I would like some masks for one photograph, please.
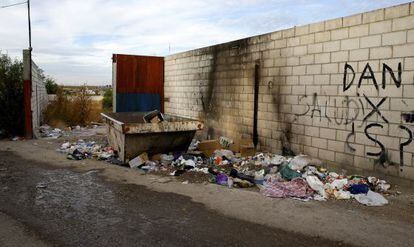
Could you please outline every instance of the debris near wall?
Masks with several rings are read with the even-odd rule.
[[[35,133],[35,136],[42,138],[45,138],[56,139],[62,136],[62,135],[66,135],[65,131],[61,129],[57,128],[54,128],[48,125],[42,125],[37,129],[37,133]]]
[[[110,163],[118,165],[123,165],[118,156],[118,152],[110,146],[105,138],[99,138],[99,136],[104,137],[106,132],[106,128],[98,124],[94,124],[86,127],[76,126],[68,127],[64,129],[54,128],[47,125],[41,126],[38,130],[40,138],[51,139],[63,139],[67,140],[59,146],[55,151],[65,154],[69,160],[82,160],[89,159],[104,160]],[[68,140],[75,140],[77,141],[66,141]],[[89,139],[88,141],[83,138]]]
[[[356,175],[346,175],[328,171],[320,160],[305,155],[289,156],[291,157],[267,153],[259,153],[243,156],[240,152],[243,146],[238,143],[233,143],[227,139],[222,139],[199,142],[193,142],[188,152],[161,154],[150,157],[145,153],[130,161],[130,167],[152,173],[177,177],[186,182],[209,182],[232,188],[258,188],[263,196],[278,198],[292,198],[306,201],[311,200],[325,201],[330,199],[339,200],[349,200],[353,198],[364,205],[373,206],[381,206],[388,203],[384,196],[379,193],[389,194],[390,184],[383,180],[373,177],[367,177]],[[227,147],[225,150],[222,144]]]
[[[67,155],[67,159],[72,160],[78,160],[91,159],[104,160],[117,165],[121,165],[123,163],[118,160],[118,155],[116,151],[106,143],[101,144],[94,141],[86,141],[81,139],[76,142],[66,142],[61,145],[57,150],[58,152],[63,153]]]
[[[264,196],[276,198],[292,198],[304,201],[315,200],[319,201],[334,200],[349,200],[354,198],[357,202],[369,206],[383,206],[389,202],[382,194],[391,195],[391,185],[384,180],[371,176],[348,175],[326,170],[324,162],[306,155],[286,156],[268,153],[255,153],[253,143],[249,140],[234,140],[227,138],[221,138],[217,140],[199,141],[193,140],[187,152],[177,152],[166,154],[158,154],[150,156],[145,152],[139,155],[125,164],[118,159],[118,153],[106,143],[98,143],[94,141],[85,141],[81,139],[76,142],[64,142],[57,151],[66,154],[68,159],[75,160],[94,159],[103,160],[116,165],[127,165],[133,169],[139,170],[144,173],[150,173],[164,176],[159,182],[166,183],[173,181],[173,177],[186,184],[190,182],[195,183],[213,183],[230,188],[249,188],[259,190]]]

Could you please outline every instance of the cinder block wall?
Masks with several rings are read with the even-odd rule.
[[[32,60],[32,95],[31,99],[32,117],[32,125],[34,130],[40,126],[43,122],[43,114],[48,104],[48,97],[46,89],[45,84],[44,78],[41,77],[41,70]]]
[[[297,153],[305,153],[333,163],[365,169],[378,169],[384,172],[414,179],[414,141],[410,137],[414,131],[412,120],[414,108],[414,2],[393,7],[288,29],[227,43],[171,55],[165,58],[165,112],[204,120],[206,125],[205,136],[211,138],[223,135],[231,137],[251,137],[253,129],[255,63],[260,64],[259,76],[260,82],[258,102],[258,129],[260,150],[280,153],[283,144]],[[395,165],[384,168],[374,162],[385,153]]]

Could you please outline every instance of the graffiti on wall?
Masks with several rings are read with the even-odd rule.
[[[307,115],[313,118],[326,119],[330,124],[339,125],[349,125],[351,130],[346,139],[346,145],[352,153],[356,151],[351,142],[351,138],[355,136],[355,128],[362,128],[367,139],[380,148],[380,152],[366,152],[367,156],[382,158],[387,156],[387,148],[371,131],[379,131],[384,128],[384,125],[390,123],[390,119],[383,113],[383,108],[390,99],[388,96],[380,97],[371,97],[364,93],[359,93],[361,87],[363,83],[373,87],[368,90],[374,90],[378,92],[385,90],[389,87],[395,87],[401,89],[402,81],[402,64],[399,62],[395,72],[390,66],[384,63],[382,65],[382,77],[380,81],[376,77],[370,64],[367,63],[359,76],[351,65],[345,62],[343,76],[342,92],[347,92],[353,87],[357,88],[355,97],[351,97],[347,95],[343,96],[340,100],[336,97],[331,98],[315,93],[311,96],[303,95],[299,98],[299,104],[305,104],[305,109],[301,112],[294,114],[298,117]],[[405,124],[414,122],[414,112],[402,112],[401,117],[402,121],[391,121],[399,124],[398,129],[407,135],[405,141],[401,141],[398,148],[400,153],[399,162],[401,166],[404,164],[404,149],[413,142],[413,131]],[[379,119],[374,123],[368,119]],[[408,106],[404,100],[401,100],[404,105]],[[387,78],[391,79],[387,83]]]

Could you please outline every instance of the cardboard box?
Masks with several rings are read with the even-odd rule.
[[[202,151],[205,155],[209,157],[213,155],[215,150],[220,149],[222,148],[218,140],[214,139],[216,140],[209,140],[203,141],[198,144],[198,150]]]
[[[252,156],[256,154],[255,150],[254,145],[251,139],[235,139],[233,145],[232,143],[228,149],[234,152],[235,153],[240,153],[242,157],[243,156]],[[215,139],[213,140],[209,140],[203,141],[198,144],[198,150],[202,151],[205,155],[209,157],[213,155],[215,150],[223,149],[223,148],[220,143],[219,140]]]
[[[254,145],[251,139],[236,139],[233,144],[230,145],[229,149],[235,153],[240,153],[242,157],[243,156],[251,156],[255,155],[255,150]]]

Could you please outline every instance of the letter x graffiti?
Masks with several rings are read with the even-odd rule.
[[[363,122],[365,121],[376,112],[386,123],[390,123],[389,122],[381,113],[379,109],[380,106],[384,103],[387,98],[388,97],[383,98],[377,105],[374,105],[364,93],[363,95],[364,97],[371,106],[372,107],[372,111],[368,114],[367,114],[363,120]]]

